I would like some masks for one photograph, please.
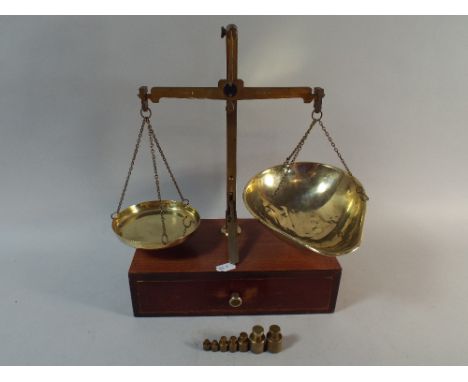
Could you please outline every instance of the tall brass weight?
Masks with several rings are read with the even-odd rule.
[[[144,87],[140,88],[139,96],[144,103],[150,100],[154,103],[158,103],[161,98],[209,99],[226,101],[227,145],[226,203],[226,222],[224,231],[228,238],[228,254],[230,263],[237,264],[239,260],[237,235],[240,230],[238,226],[236,207],[236,199],[237,161],[236,157],[237,151],[237,101],[242,100],[294,98],[302,98],[305,103],[311,103],[314,99],[323,97],[323,89],[316,87],[314,93],[310,87],[244,87],[244,82],[238,78],[237,70],[238,66],[238,40],[237,27],[231,24],[222,29],[221,37],[226,38],[226,63],[227,73],[226,78],[219,81],[217,87],[152,87],[148,94]]]

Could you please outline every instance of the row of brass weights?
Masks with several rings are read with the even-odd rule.
[[[263,327],[259,325],[254,325],[250,336],[245,332],[240,333],[239,337],[233,336],[230,337],[229,342],[226,336],[222,336],[219,341],[215,340],[211,341],[209,339],[205,339],[203,343],[203,349],[206,351],[211,351],[215,352],[219,351],[224,352],[238,352],[248,352],[249,350],[253,353],[258,354],[268,351],[272,353],[277,353],[281,351],[282,347],[282,336],[280,327],[277,325],[271,325],[266,337],[265,336]]]

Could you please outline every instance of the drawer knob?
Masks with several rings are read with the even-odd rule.
[[[234,292],[236,293],[232,293],[230,298],[229,301],[229,305],[234,308],[239,307],[242,305],[242,299],[239,294],[239,293]]]

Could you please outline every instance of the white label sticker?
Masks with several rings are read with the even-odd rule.
[[[227,272],[232,270],[236,268],[236,265],[230,263],[227,263],[223,264],[216,266],[216,270],[219,272]]]

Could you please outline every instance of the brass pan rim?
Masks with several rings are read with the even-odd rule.
[[[158,250],[172,247],[181,244],[196,231],[200,224],[200,216],[197,210],[190,205],[181,201],[173,200],[150,200],[141,202],[129,206],[122,210],[117,214],[115,214],[112,220],[112,229],[122,242],[131,247],[139,249]],[[127,237],[122,233],[122,229],[129,220],[137,218],[145,214],[150,214],[154,211],[154,215],[160,215],[161,205],[163,208],[165,216],[175,212],[182,211],[191,218],[190,224],[186,228],[191,228],[188,233],[171,240],[169,234],[169,240],[164,244],[159,240],[152,241],[142,240],[133,240]]]
[[[318,165],[327,168],[331,169],[342,174],[342,175],[353,179],[357,184],[358,185],[362,187],[361,183],[356,177],[352,176],[344,170],[338,167],[328,164],[321,163],[319,162],[298,161],[291,164],[291,166],[302,165]],[[263,173],[270,170],[275,169],[273,168],[285,167],[285,165],[283,164],[279,164],[267,168],[257,173],[252,177],[249,180],[244,187],[243,192],[243,196],[252,179],[256,178],[257,177]]]
[[[334,170],[334,171],[338,172],[347,177],[349,177],[355,180],[359,186],[363,186],[360,182],[356,177],[352,176],[347,172],[343,169],[330,164],[328,164],[317,162],[301,161],[297,161],[293,163],[289,166],[306,165],[316,165]],[[270,170],[274,168],[285,167],[285,165],[283,164],[279,164],[272,166],[265,169],[259,172],[254,176],[250,179],[252,179],[256,177],[266,171]],[[249,181],[244,188],[244,191],[247,186],[248,186]]]

